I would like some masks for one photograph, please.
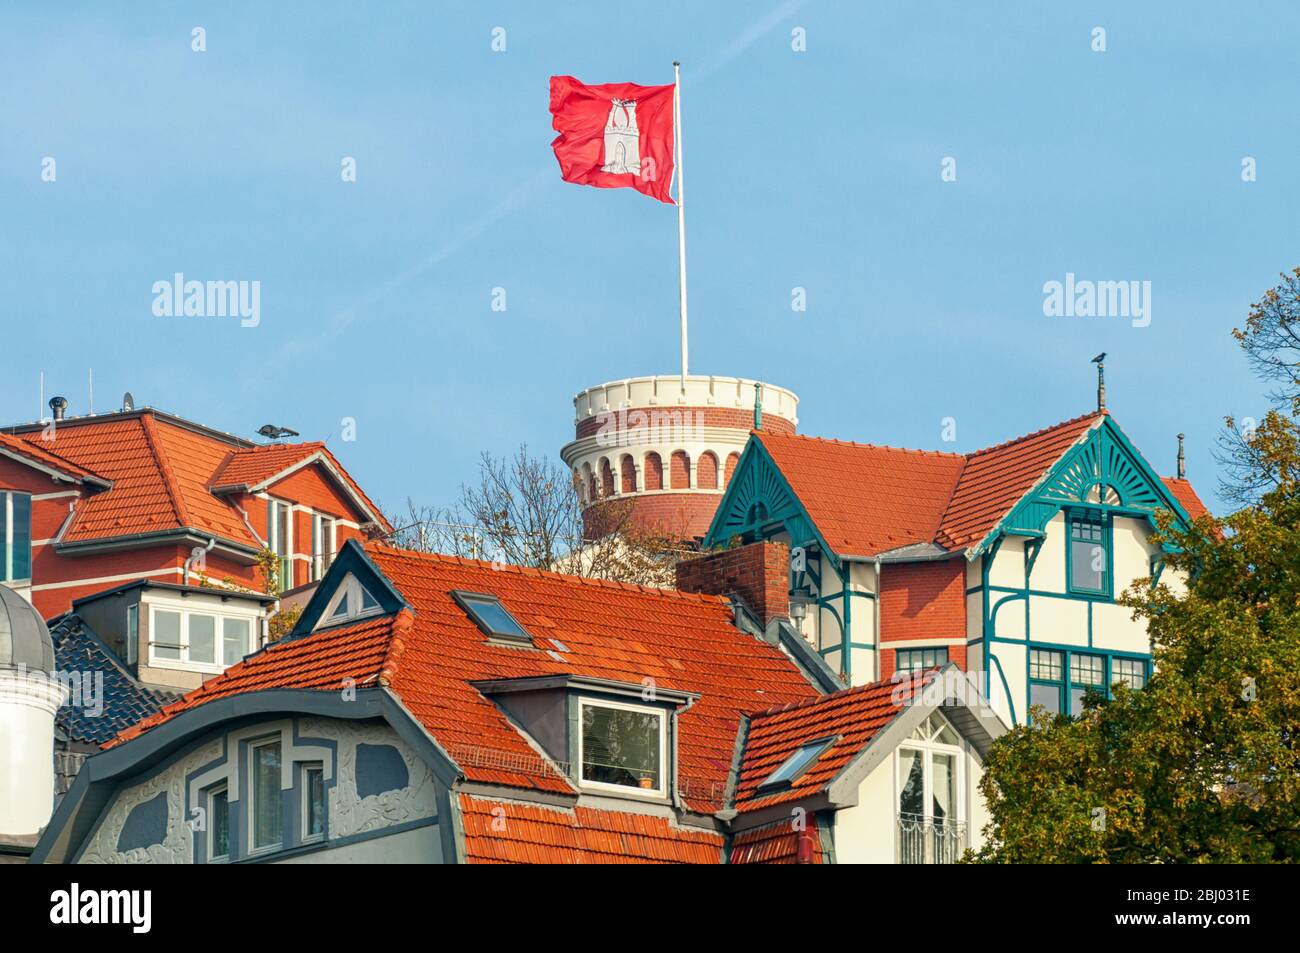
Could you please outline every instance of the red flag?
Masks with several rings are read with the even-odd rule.
[[[674,166],[674,85],[642,86],[626,83],[588,86],[569,76],[550,77],[550,111],[553,115],[553,126],[559,133],[552,144],[565,181],[604,188],[630,187],[668,204],[674,204],[669,192]]]

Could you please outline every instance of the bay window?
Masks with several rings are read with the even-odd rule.
[[[666,711],[656,708],[610,701],[597,701],[582,699],[579,703],[579,778],[583,786],[625,791],[636,790],[648,794],[667,795]]]
[[[0,582],[10,582],[25,581],[31,579],[31,498],[29,494],[0,490]]]

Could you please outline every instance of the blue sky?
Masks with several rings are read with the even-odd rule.
[[[39,374],[81,414],[88,409],[87,369],[94,368],[96,410],[113,409],[122,395],[247,436],[268,420],[327,441],[382,505],[450,503],[484,451],[507,452],[522,442],[553,457],[571,434],[573,392],[606,379],[677,371],[676,213],[630,190],[598,190],[561,183],[550,147],[547,77],[566,72],[588,82],[671,83],[671,60],[682,59],[693,372],[760,377],[798,392],[803,433],[914,447],[968,451],[1090,410],[1094,400],[1093,354],[1106,350],[1110,409],[1161,472],[1172,472],[1176,432],[1187,432],[1189,474],[1219,511],[1212,444],[1224,413],[1261,416],[1265,401],[1228,335],[1281,270],[1297,264],[1300,127],[1292,121],[1297,25],[1288,5],[951,3],[788,3],[529,4],[131,3],[110,14],[91,4],[8,3],[0,11],[0,299],[3,319],[0,419],[37,417]],[[154,317],[152,285],[180,271],[189,278],[261,281],[261,325],[246,329],[233,319]],[[1042,284],[1070,273],[1089,279],[1151,281],[1151,319],[1044,317]],[[356,157],[358,181],[341,182],[342,157]],[[941,442],[941,420],[956,417],[957,442]],[[342,418],[356,418],[357,441],[340,441]],[[807,312],[791,311],[792,288],[806,288]],[[1256,158],[1258,181],[1241,181],[1244,156]],[[206,29],[207,52],[191,51],[193,27]],[[56,158],[57,181],[41,181],[43,157]],[[507,311],[491,310],[492,288],[506,288]],[[1091,50],[1093,27],[1106,28],[1106,52]],[[940,180],[946,156],[957,159],[957,181]],[[491,51],[492,28],[506,29],[506,51]],[[793,28],[806,30],[806,52],[791,50]]]

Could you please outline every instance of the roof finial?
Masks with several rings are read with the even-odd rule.
[[[761,430],[762,422],[762,390],[763,386],[761,382],[756,382],[755,387],[754,420],[754,430]]]
[[[1177,459],[1177,479],[1186,479],[1184,440],[1185,436],[1182,432],[1177,435],[1178,444]]]
[[[1106,356],[1106,352],[1102,352],[1092,359],[1092,363],[1097,363],[1098,369],[1097,412],[1103,412],[1106,408],[1104,372],[1104,360]]]

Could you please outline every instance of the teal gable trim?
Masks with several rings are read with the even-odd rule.
[[[1183,528],[1190,523],[1189,515],[1112,419],[1108,415],[1079,443],[1068,450],[1048,473],[974,549],[973,554],[982,553],[998,538],[1004,535],[1042,536],[1049,521],[1063,508],[1084,505],[1112,514],[1143,517],[1154,523],[1155,512],[1161,509],[1170,510]],[[1113,488],[1119,503],[1088,503],[1089,490],[1103,484]]]
[[[733,537],[738,536],[748,543],[765,537],[774,524],[782,525],[795,546],[815,543],[837,564],[841,559],[826,542],[783,474],[758,437],[751,435],[719,505],[704,541],[705,549],[725,545]]]

